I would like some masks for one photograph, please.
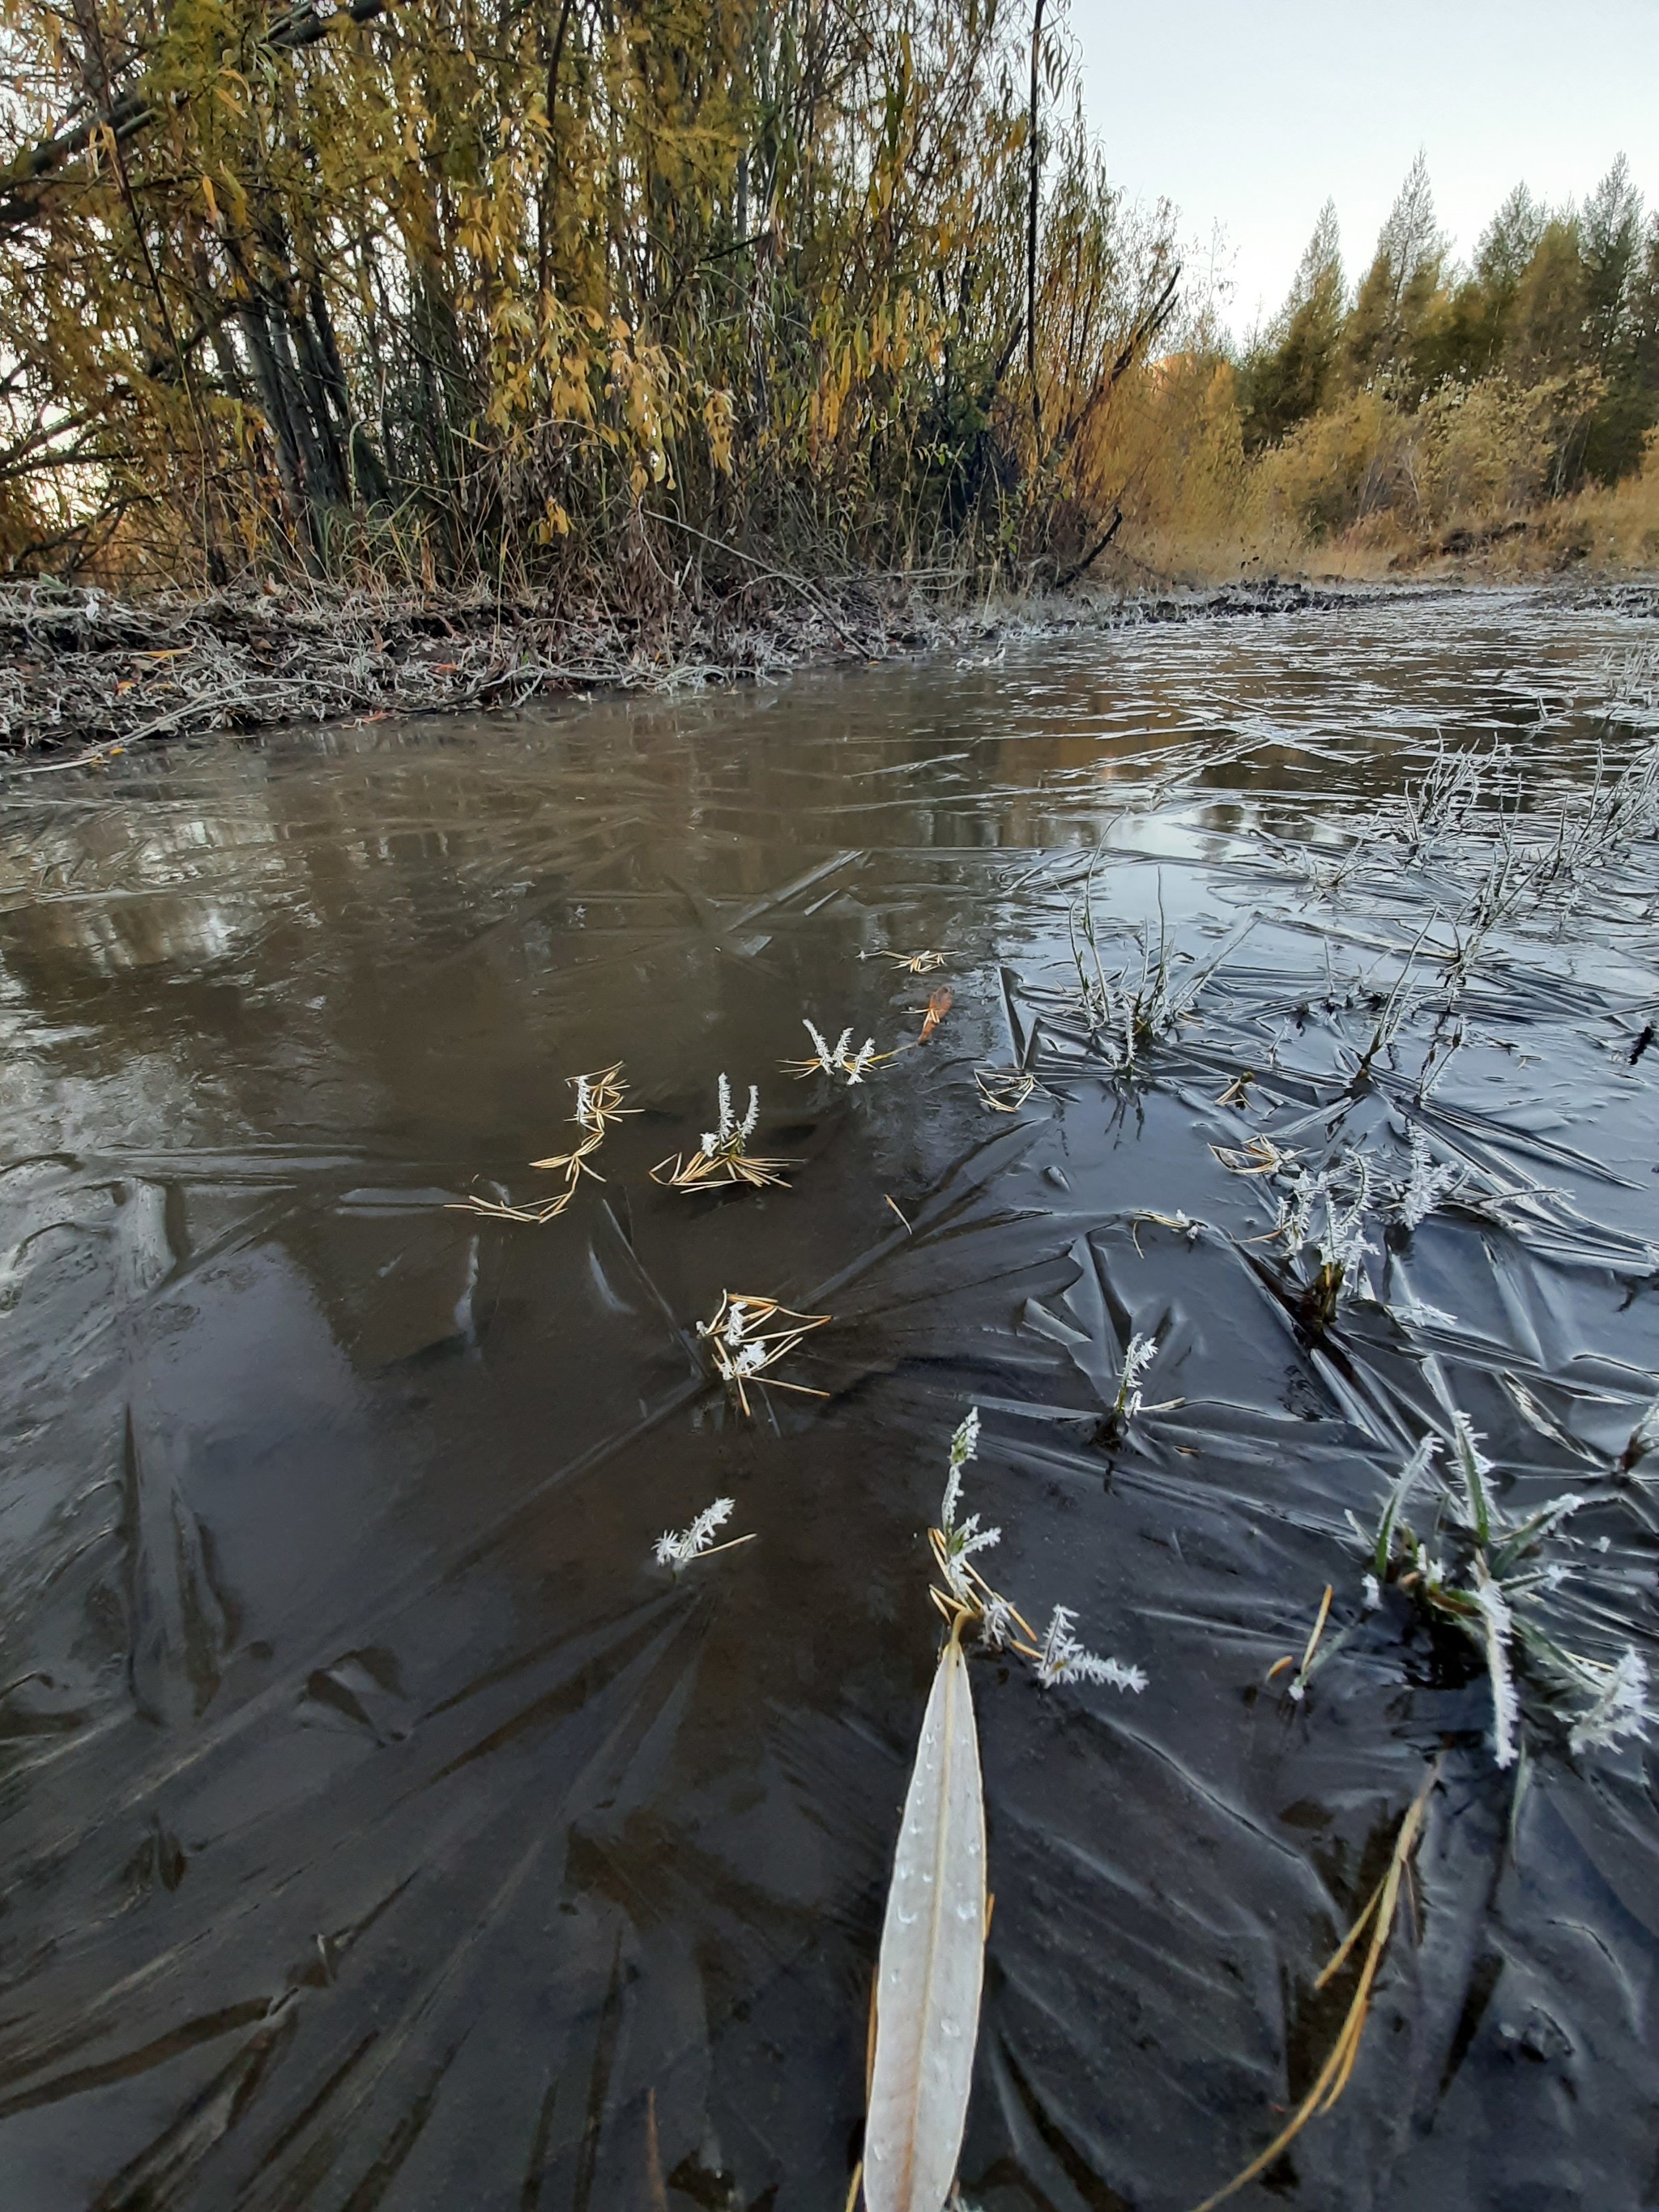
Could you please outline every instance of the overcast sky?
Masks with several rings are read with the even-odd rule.
[[[1416,151],[1425,151],[1441,222],[1466,254],[1504,193],[1521,179],[1552,203],[1586,194],[1622,150],[1650,205],[1659,203],[1659,0],[1168,0],[1151,7],[1122,0],[1071,0],[1070,21],[1082,58],[1086,107],[1103,139],[1111,176],[1147,201],[1166,195],[1181,209],[1183,234],[1208,243],[1213,225],[1223,227],[1234,288],[1227,318],[1240,335],[1280,304],[1325,198],[1335,199],[1349,276],[1370,260],[1379,227]]]

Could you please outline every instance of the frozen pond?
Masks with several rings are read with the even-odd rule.
[[[860,2146],[870,1984],[901,1803],[939,1638],[927,1589],[949,1436],[972,1405],[984,1425],[965,1502],[1003,1534],[977,1562],[1039,1626],[1062,1604],[1084,1644],[1146,1672],[1140,1694],[974,1656],[995,1904],[961,2191],[977,2212],[1188,2212],[1268,2144],[1325,2062],[1355,1986],[1315,1979],[1384,1873],[1405,1810],[1436,1775],[1351,2086],[1237,2203],[1516,2211],[1645,2202],[1654,2185],[1659,1863],[1652,1751],[1595,1690],[1636,1683],[1655,1650],[1655,1454],[1632,1447],[1659,1367],[1659,793],[1650,772],[1659,624],[1518,594],[1468,594],[1012,646],[1002,656],[804,677],[775,689],[185,747],[81,773],[0,777],[0,2156],[18,2212],[842,2212]],[[696,1328],[729,1290],[829,1316],[778,1371],[823,1396],[751,1386],[750,1421],[711,1378]],[[648,1171],[713,1128],[718,1076],[762,1102],[753,1150],[793,1162],[784,1186],[714,1194],[663,1188]],[[539,1227],[466,1206],[545,1200],[573,1140],[571,1077],[623,1061],[627,1104],[561,1215]],[[1422,1596],[1431,1559],[1460,1590],[1509,1573],[1510,1719],[1477,1634]],[[671,1577],[652,1546],[721,1497],[744,1544]],[[802,1020],[890,1054],[858,1083],[779,1071],[811,1049]],[[1437,1440],[1370,1604],[1368,1534],[1402,1465]],[[1455,1465],[1460,1414],[1480,1442],[1495,1526],[1478,1542]],[[1569,1495],[1578,1509],[1504,1559],[1502,1531]],[[1115,1413],[1133,1337],[1156,1341],[1133,1419]],[[1331,1613],[1306,1684],[1274,1662],[1303,1651],[1328,1584]],[[878,956],[942,951],[929,975]]]

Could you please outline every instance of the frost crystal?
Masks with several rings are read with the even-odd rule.
[[[961,1497],[961,1469],[976,1455],[981,1421],[977,1407],[972,1407],[951,1438],[949,1455],[949,1475],[941,1508],[940,1528],[948,1537],[954,1528],[954,1515]]]
[[[1122,1422],[1127,1425],[1140,1410],[1144,1401],[1139,1380],[1157,1354],[1158,1339],[1136,1334],[1132,1335],[1124,1354],[1116,1408]]]
[[[1488,1541],[1491,1531],[1491,1508],[1484,1478],[1492,1471],[1492,1464],[1480,1449],[1480,1440],[1466,1414],[1460,1411],[1454,1413],[1453,1453],[1463,1480],[1464,1496],[1458,1502],[1458,1513],[1481,1544]]]
[[[1382,1603],[1380,1585],[1377,1577],[1370,1572],[1366,1572],[1362,1578],[1364,1595],[1364,1610],[1368,1613],[1376,1610]]]
[[[1644,1733],[1651,1717],[1646,1705],[1648,1678],[1646,1665],[1633,1648],[1628,1649],[1608,1673],[1604,1688],[1574,1726],[1569,1741],[1575,1752],[1598,1746],[1612,1746],[1626,1735]]]
[[[1501,1589],[1477,1558],[1474,1582],[1470,1593],[1480,1613],[1493,1701],[1493,1742],[1495,1762],[1501,1769],[1514,1764],[1518,1755],[1517,1734],[1520,1711],[1510,1666],[1510,1649],[1514,1626],[1512,1614]]]
[[[1058,1604],[1054,1609],[1036,1664],[1038,1678],[1044,1686],[1076,1681],[1097,1682],[1138,1693],[1145,1690],[1147,1677],[1139,1669],[1088,1652],[1072,1634],[1076,1620],[1075,1612]]]
[[[981,1620],[981,1635],[988,1650],[1002,1650],[1012,1640],[1013,1627],[1012,1608],[1008,1600],[992,1591],[983,1597]]]
[[[1421,1127],[1413,1124],[1411,1134],[1411,1156],[1408,1174],[1394,1202],[1393,1212],[1407,1230],[1414,1230],[1444,1199],[1454,1194],[1463,1180],[1462,1171],[1449,1164],[1436,1163]]]
[[[979,1606],[971,1590],[963,1564],[975,1553],[992,1547],[1000,1541],[1001,1528],[981,1529],[976,1512],[958,1523],[955,1516],[961,1501],[962,1468],[975,1455],[979,1433],[979,1409],[971,1407],[951,1441],[947,1482],[941,1505],[939,1533],[945,1538],[942,1571],[952,1595],[964,1605]]]
[[[686,1529],[680,1533],[665,1532],[654,1547],[654,1557],[658,1565],[668,1566],[677,1573],[709,1547],[715,1531],[728,1519],[735,1506],[733,1498],[718,1498],[696,1516]]]
[[[1317,1247],[1322,1267],[1341,1273],[1346,1288],[1360,1273],[1364,1258],[1376,1249],[1364,1237],[1364,1217],[1370,1199],[1370,1168],[1362,1155],[1358,1161],[1359,1189],[1351,1203],[1340,1212],[1328,1189],[1324,1194],[1326,1231]]]
[[[1313,1206],[1324,1191],[1325,1177],[1311,1178],[1303,1170],[1297,1170],[1287,1195],[1279,1198],[1274,1235],[1282,1237],[1288,1249],[1297,1251],[1306,1243]]]

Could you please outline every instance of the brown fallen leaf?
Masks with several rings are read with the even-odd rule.
[[[953,1005],[953,991],[948,985],[933,991],[928,1001],[920,1041],[926,1042],[944,1020]]]

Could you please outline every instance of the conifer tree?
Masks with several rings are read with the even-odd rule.
[[[1439,294],[1448,248],[1437,223],[1425,155],[1419,151],[1380,233],[1373,261],[1362,283],[1344,334],[1344,365],[1349,382],[1360,386],[1377,378],[1408,372],[1412,353],[1425,334]]]
[[[1276,441],[1294,425],[1318,411],[1327,398],[1341,335],[1345,301],[1338,220],[1334,201],[1325,202],[1285,302],[1263,344],[1255,349],[1247,362],[1240,399],[1246,447],[1253,450]]]

